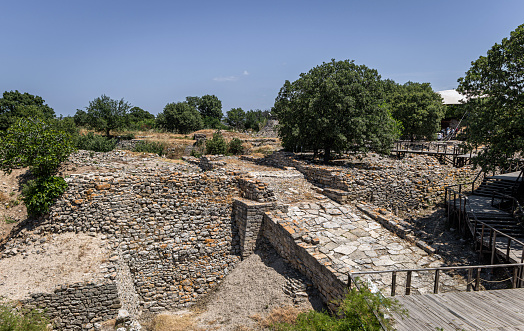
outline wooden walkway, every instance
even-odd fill
[[[454,292],[439,294],[400,296],[395,297],[409,313],[409,317],[401,319],[395,313],[393,317],[396,321],[396,329],[400,331],[427,330],[436,330],[440,328],[444,330],[524,330],[524,288],[513,289],[473,292]]]

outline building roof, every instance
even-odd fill
[[[466,97],[455,90],[442,90],[444,91],[440,91],[436,92],[439,93],[443,99],[443,103],[447,105],[448,104],[461,104],[460,100],[466,101]]]

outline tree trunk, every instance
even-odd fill
[[[325,145],[324,148],[324,162],[326,165],[329,161],[330,157],[330,146]]]

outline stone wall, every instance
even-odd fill
[[[267,238],[279,254],[298,270],[311,280],[314,285],[318,290],[324,302],[331,305],[333,300],[342,298],[344,296],[347,284],[347,275],[342,275],[330,267],[330,262],[324,255],[315,251],[314,246],[300,240],[301,236],[300,232],[290,227],[285,228],[287,223],[292,223],[284,213],[280,211],[271,211],[264,214],[262,226],[261,230],[264,237]]]
[[[327,188],[325,194],[341,203],[365,201],[371,202],[376,205],[402,215],[416,209],[424,208],[439,202],[443,196],[445,186],[460,183],[471,182],[479,171],[469,166],[459,168],[440,164],[436,158],[430,156],[416,155],[409,155],[400,160],[387,157],[382,157],[372,153],[360,160],[338,166],[328,166],[312,164],[296,159],[292,153],[277,152],[262,159],[243,157],[244,160],[248,160],[261,164],[282,168],[293,167],[300,171],[308,180],[323,188]]]
[[[270,202],[260,203],[245,199],[235,199],[233,203],[233,218],[238,228],[239,234],[240,248],[242,257],[246,257],[253,253],[255,249],[256,243],[260,236],[261,232],[261,227],[264,213],[267,211],[276,209],[276,204]]]
[[[115,255],[111,260],[115,266],[109,270],[108,279],[116,279],[117,253],[119,249],[124,262],[129,267],[142,310],[155,311],[186,306],[195,301],[197,297],[210,291],[234,266],[239,260],[239,249],[235,225],[231,222],[232,204],[233,198],[240,195],[236,178],[220,173],[159,172],[144,170],[128,174],[118,173],[73,175],[68,179],[69,189],[53,207],[49,217],[40,227],[40,232],[83,232],[104,234],[114,247]]]
[[[118,311],[121,306],[116,285],[113,281],[104,284],[88,283],[80,283],[60,286],[52,293],[44,293],[32,294],[31,299],[25,300],[24,302],[28,308],[35,307],[45,307],[45,315],[54,322],[55,327],[60,330],[68,330],[93,329],[95,323],[116,318]]]

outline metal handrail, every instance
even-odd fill
[[[471,291],[472,286],[476,292],[480,290],[480,269],[508,268],[513,267],[512,287],[515,288],[521,285],[518,281],[518,267],[523,267],[524,263],[513,263],[511,264],[497,264],[468,266],[454,266],[442,267],[424,268],[379,270],[381,271],[366,271],[348,272],[348,287],[351,287],[351,281],[355,281],[355,276],[360,275],[365,275],[389,273],[392,273],[391,296],[396,296],[396,285],[397,273],[406,272],[405,295],[411,295],[411,278],[413,272],[426,272],[435,271],[434,286],[434,294],[438,294],[439,290],[440,271],[453,270],[469,270],[466,291]],[[476,269],[477,273],[474,288],[472,285],[472,271]]]

